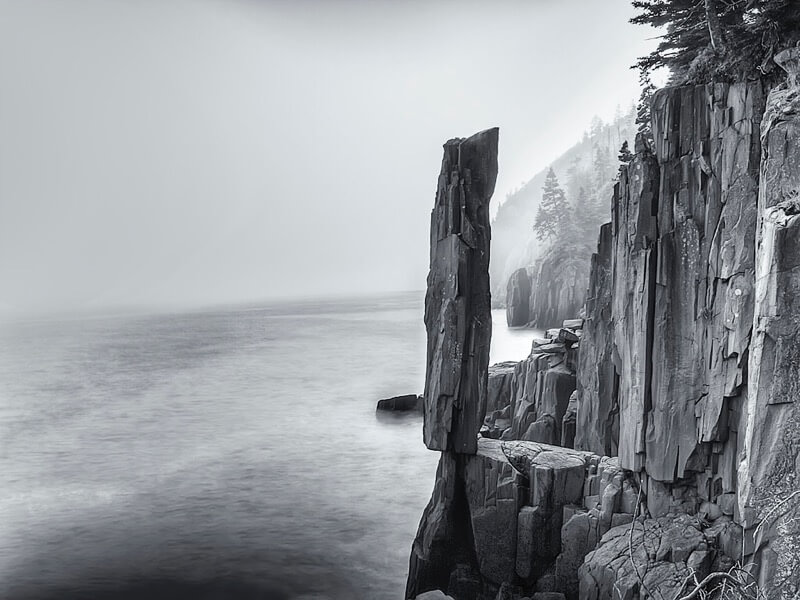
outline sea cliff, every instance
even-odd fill
[[[527,360],[488,368],[484,359],[486,280],[476,272],[488,250],[488,230],[477,243],[464,242],[476,255],[456,258],[438,233],[432,245],[430,287],[449,269],[460,273],[447,296],[429,290],[430,306],[426,305],[429,345],[425,427],[427,447],[442,452],[433,493],[412,549],[406,598],[437,588],[457,599],[538,599],[685,598],[723,583],[770,600],[796,598],[800,590],[800,491],[800,419],[798,410],[800,326],[800,248],[796,229],[800,224],[800,96],[792,80],[768,92],[758,82],[677,87],[660,90],[652,101],[653,146],[638,138],[633,160],[623,168],[613,194],[611,222],[603,227],[590,265],[583,319],[567,320],[535,342]],[[477,169],[458,167],[446,155],[442,176],[468,190],[470,177],[494,182],[497,136],[484,133],[467,140],[470,153],[494,158]],[[441,176],[432,230],[441,231],[443,189]],[[785,61],[788,71],[798,63],[794,49]],[[464,281],[479,282],[475,290],[462,287]],[[480,184],[480,203],[490,188]]]

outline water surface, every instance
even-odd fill
[[[410,545],[433,484],[437,454],[423,448],[419,416],[377,420],[373,409],[378,398],[421,391],[424,380],[425,336],[420,293],[390,297],[286,304],[178,313],[15,322],[0,325],[0,599],[95,598],[345,598],[398,599],[403,595]],[[530,350],[531,330],[507,330],[500,311],[494,313],[493,362],[522,358]]]

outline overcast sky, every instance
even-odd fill
[[[22,310],[74,309],[252,301],[273,297],[362,293],[425,288],[429,219],[444,140],[500,126],[500,171],[494,203],[578,140],[595,114],[607,119],[638,96],[637,73],[627,67],[654,44],[652,30],[627,24],[632,11],[627,0],[360,1],[312,0],[0,0],[0,307]]]

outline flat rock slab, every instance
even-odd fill
[[[552,469],[567,468],[572,468],[578,465],[587,467],[592,464],[597,464],[601,458],[589,452],[534,442],[516,440],[510,441],[505,441],[480,438],[478,442],[478,455],[486,457],[501,462],[508,462],[521,474],[527,477],[532,467],[538,466]]]
[[[583,319],[568,319],[563,321],[562,326],[564,328],[579,329],[583,327]]]
[[[559,342],[560,343],[551,343],[540,346],[539,345],[537,349],[542,352],[547,353],[562,353],[566,351],[566,348],[564,344]]]

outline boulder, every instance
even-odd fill
[[[569,329],[562,328],[556,337],[556,341],[564,344],[571,345],[579,341],[580,337],[576,333]]]
[[[377,404],[376,410],[382,411],[403,412],[415,411],[422,412],[423,398],[415,394],[409,394],[380,400]]]

